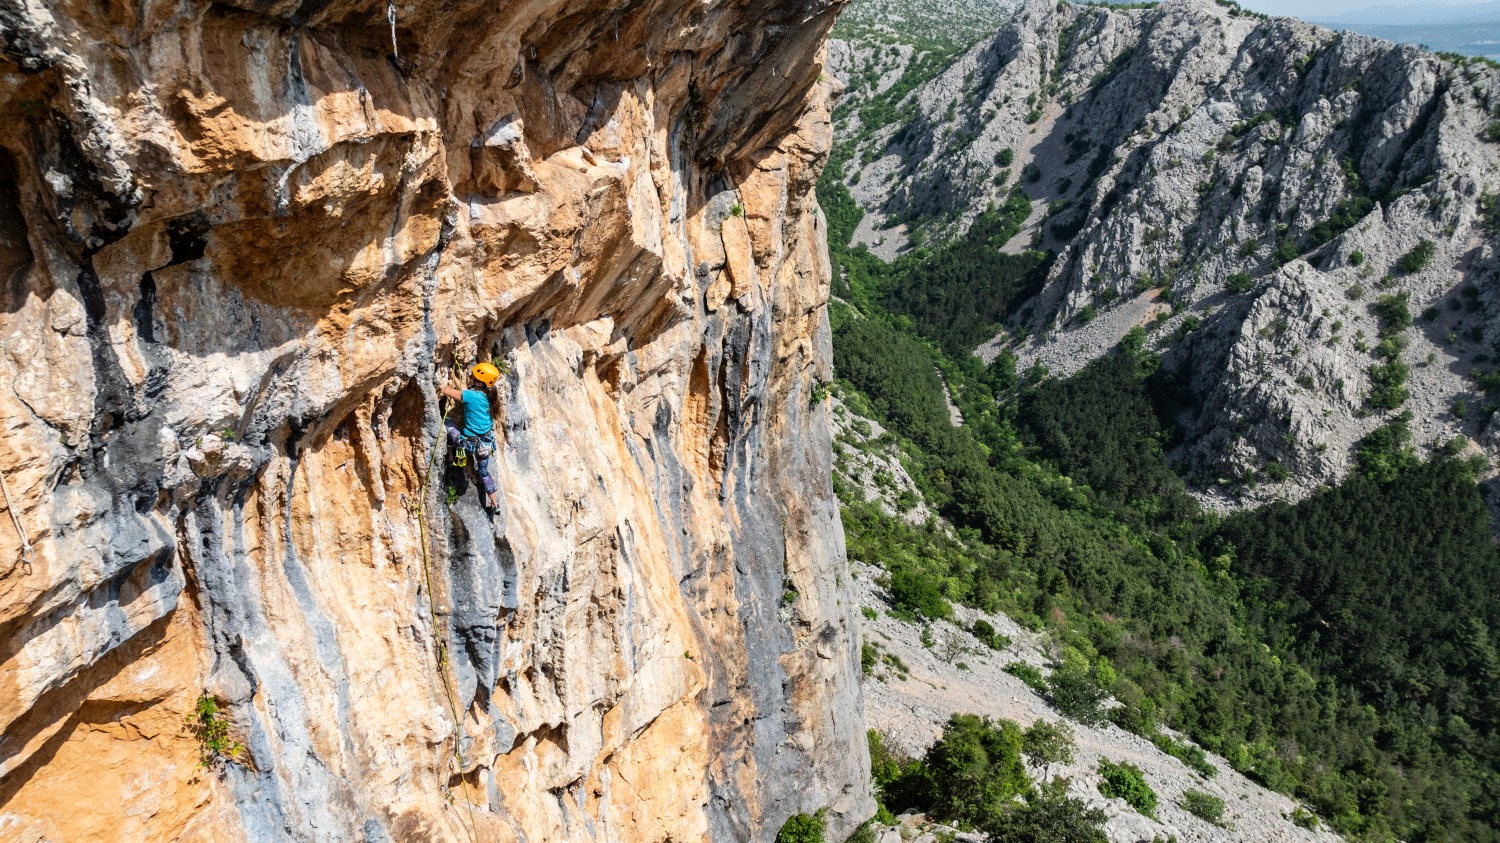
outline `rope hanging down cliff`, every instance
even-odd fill
[[[429,618],[437,644],[437,665],[454,726],[454,756],[468,814],[468,831],[471,843],[478,843],[477,830],[473,813],[473,801],[465,771],[465,763],[462,751],[463,730],[455,695],[449,655],[451,644],[439,623],[428,541],[428,526],[426,514],[426,501],[429,493],[431,475],[441,459],[440,448],[446,437],[434,436],[433,446],[423,467],[421,485],[416,502],[423,570],[428,600]],[[439,418],[446,416],[446,402],[439,398]]]

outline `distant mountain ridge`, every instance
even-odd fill
[[[1034,2],[902,102],[911,120],[864,133],[842,174],[867,217],[856,239],[894,254],[906,223],[937,239],[958,235],[988,205],[1000,206],[1018,184],[1036,207],[1026,231],[1006,249],[1045,248],[1057,255],[1040,294],[1012,311],[985,356],[1007,349],[1064,374],[1107,352],[1129,327],[1148,319],[1153,345],[1180,374],[1192,398],[1181,420],[1187,437],[1175,456],[1203,496],[1228,506],[1309,492],[1341,477],[1352,467],[1355,444],[1394,414],[1410,409],[1415,442],[1429,448],[1456,440],[1500,460],[1500,425],[1489,412],[1468,412],[1491,404],[1488,376],[1500,354],[1495,195],[1500,183],[1500,71],[1476,61],[1450,61],[1410,47],[1200,0],[1171,0],[1148,10]],[[1421,320],[1393,347],[1376,348],[1386,330],[1369,303],[1381,296],[1398,296]]]

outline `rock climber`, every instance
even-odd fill
[[[453,465],[461,467],[467,462],[466,456],[471,453],[475,458],[475,467],[484,488],[486,508],[492,512],[497,509],[496,482],[490,469],[490,458],[496,447],[491,409],[495,395],[494,386],[500,375],[499,369],[490,362],[482,362],[471,368],[469,388],[459,389],[449,385],[446,372],[439,390],[442,395],[455,400],[455,405],[444,422]]]

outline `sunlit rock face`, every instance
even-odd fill
[[[871,812],[853,609],[829,467],[829,428],[819,386],[830,379],[823,224],[811,192],[831,140],[821,48],[839,0],[408,2],[388,8],[374,1],[0,2],[0,465],[17,520],[0,515],[0,837],[9,840],[770,840],[788,814],[826,807],[834,838]],[[499,513],[486,515],[473,468],[453,469],[443,453],[437,380],[454,363],[501,362],[496,417]],[[204,744],[185,721],[203,697],[214,699],[241,753],[199,768]]]

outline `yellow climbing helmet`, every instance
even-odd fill
[[[489,362],[485,362],[475,365],[471,370],[473,377],[487,386],[492,386],[500,376],[500,372],[498,368]]]

